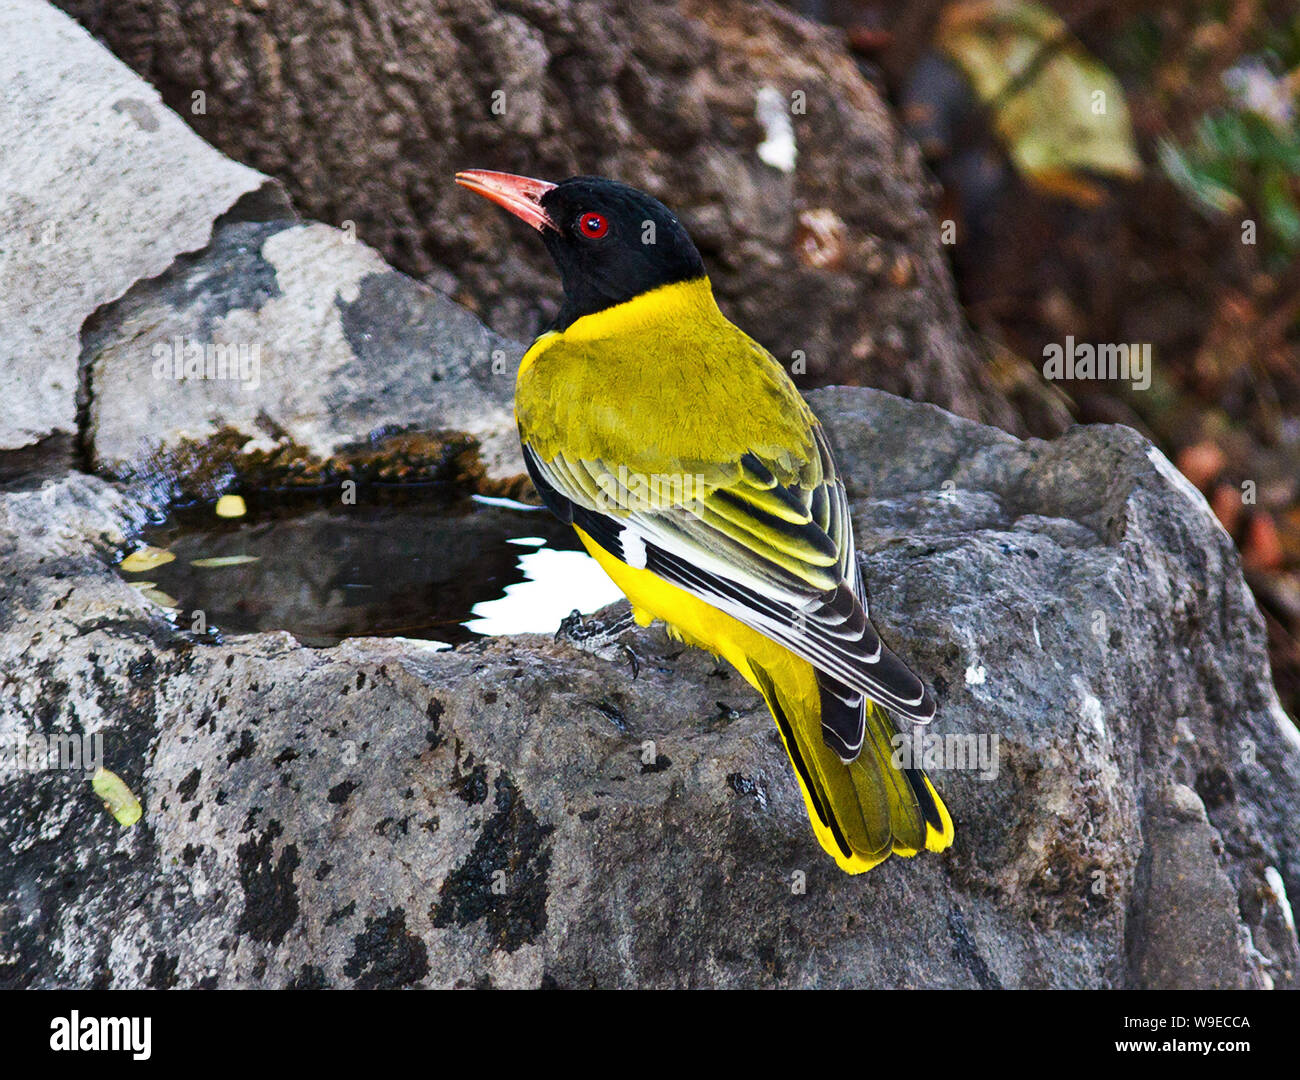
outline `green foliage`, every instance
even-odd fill
[[[1292,115],[1285,123],[1240,106],[1217,109],[1202,117],[1189,144],[1182,147],[1166,140],[1159,147],[1160,161],[1170,179],[1209,212],[1255,217],[1259,222],[1259,240],[1270,263],[1284,263],[1300,253],[1300,202],[1297,198],[1297,179],[1300,175],[1300,127]]]

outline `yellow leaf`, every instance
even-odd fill
[[[1079,43],[1055,14],[1030,0],[969,0],[947,6],[936,34],[936,45],[966,73],[978,97],[993,110],[993,125],[1019,172],[1041,187],[1088,205],[1096,202],[1101,190],[1077,175],[1082,170],[1133,179],[1142,171],[1120,82]]]
[[[1091,208],[1100,205],[1105,199],[1105,192],[1099,185],[1078,174],[1057,168],[1043,170],[1027,177],[1031,184],[1049,195],[1067,198],[1080,205]]]
[[[244,516],[247,511],[245,501],[241,496],[228,494],[220,496],[215,507],[215,512],[218,517],[227,518],[236,518]]]
[[[249,555],[234,555],[221,557],[210,557],[191,561],[191,566],[198,568],[217,568],[241,565],[258,562],[260,557]]]
[[[123,781],[114,773],[101,766],[94,774],[91,781],[93,790],[104,802],[105,807],[123,827],[133,826],[142,817],[142,808],[140,802]]]
[[[121,562],[119,569],[125,572],[132,573],[144,572],[173,561],[176,556],[172,553],[155,547],[147,546],[134,551]]]

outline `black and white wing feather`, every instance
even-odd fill
[[[579,527],[606,551],[631,566],[647,569],[793,651],[817,668],[823,700],[823,728],[826,741],[846,762],[857,757],[864,740],[864,695],[913,722],[927,722],[935,713],[934,700],[916,675],[883,643],[868,618],[865,593],[856,562],[847,498],[821,428],[814,428],[817,456],[793,482],[782,483],[774,467],[752,454],[702,477],[689,491],[676,490],[667,498],[630,485],[626,473],[599,462],[575,461],[560,455],[546,462],[525,442],[524,454],[530,476],[547,506],[560,518]]]

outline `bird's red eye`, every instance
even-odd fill
[[[608,220],[603,216],[594,212],[583,212],[578,219],[578,229],[583,236],[589,239],[598,239],[606,235],[608,228]]]

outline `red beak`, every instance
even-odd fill
[[[456,183],[496,203],[539,231],[549,228],[554,230],[558,228],[540,204],[541,197],[556,187],[553,183],[507,173],[484,170],[471,170],[456,173]]]

